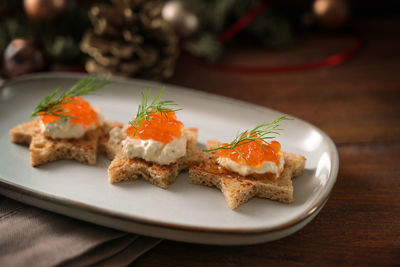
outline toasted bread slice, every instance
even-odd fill
[[[109,143],[110,136],[109,134],[111,130],[115,127],[123,128],[123,124],[119,122],[113,121],[106,121],[104,124],[102,133],[100,138],[99,139],[99,148],[100,152],[106,156],[109,160],[113,160],[114,159],[116,154],[119,150],[121,145],[117,144],[113,144]]]
[[[31,142],[33,134],[34,135],[40,133],[39,122],[37,119],[35,120],[29,121],[18,125],[14,127],[10,130],[11,142],[14,143],[26,146],[29,146]]]
[[[130,159],[123,153],[121,147],[116,145],[110,144],[110,146],[105,148],[108,151],[113,151],[109,154],[116,153],[115,157],[112,161],[108,169],[109,179],[110,183],[114,183],[127,180],[135,180],[141,176],[151,183],[165,189],[170,185],[175,182],[176,178],[180,171],[187,169],[192,165],[200,162],[205,159],[203,153],[196,143],[197,141],[197,129],[185,129],[184,133],[187,138],[187,148],[186,155],[181,158],[176,162],[168,165],[162,165],[150,162],[137,158]]]
[[[95,165],[97,160],[98,142],[100,136],[105,135],[107,130],[106,125],[109,125],[109,122],[105,123],[105,127],[100,127],[97,129],[88,131],[81,139],[54,139],[46,137],[40,132],[40,119],[35,119],[35,120],[23,123],[15,127],[10,130],[11,140],[14,143],[29,146],[31,158],[31,165],[35,167],[50,162],[65,159],[72,159],[88,165]]]
[[[291,153],[284,153],[285,165],[281,175],[277,178],[266,175],[263,180],[259,176],[242,176],[225,168],[217,163],[217,153],[210,152],[208,159],[197,165],[193,165],[189,170],[189,182],[195,184],[210,186],[215,186],[221,190],[230,208],[234,209],[250,200],[254,196],[276,200],[285,203],[291,203],[293,200],[293,193],[292,178],[301,174],[305,165],[305,157]],[[220,144],[215,141],[208,142],[208,147],[215,147]]]

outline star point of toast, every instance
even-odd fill
[[[100,127],[95,130],[91,130],[85,133],[84,137],[77,139],[54,139],[46,137],[40,132],[40,120],[38,117],[37,119],[20,124],[10,130],[11,142],[22,145],[29,146],[31,165],[35,167],[54,161],[66,159],[74,160],[89,165],[95,165],[97,161],[98,142],[100,137],[105,134],[106,128],[104,128],[112,122],[105,122],[104,126]]]
[[[208,186],[214,186],[220,189],[224,196],[228,205],[232,210],[245,203],[254,197],[266,198],[279,201],[283,203],[292,203],[293,199],[293,191],[292,178],[301,174],[304,169],[305,163],[305,157],[291,153],[283,153],[285,161],[285,165],[283,170],[279,177],[275,177],[266,175],[265,179],[256,178],[251,176],[242,176],[219,165],[217,161],[217,153],[211,152],[208,159],[197,165],[190,167],[189,172],[189,183]],[[216,147],[219,143],[215,141],[208,142],[208,147]]]
[[[186,155],[179,159],[175,162],[168,165],[162,165],[155,163],[149,162],[139,158],[128,158],[123,152],[120,146],[108,142],[107,138],[101,140],[101,148],[112,161],[108,169],[109,181],[111,183],[115,183],[123,181],[132,181],[142,177],[151,183],[164,189],[175,182],[176,178],[181,171],[187,169],[191,166],[204,160],[204,155],[201,150],[197,145],[197,129],[185,129],[184,133],[187,138],[187,142]]]

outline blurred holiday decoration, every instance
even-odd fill
[[[186,38],[191,36],[198,31],[199,27],[199,19],[196,14],[192,11],[188,9],[188,4],[182,1],[173,0],[175,1],[170,1],[165,4],[162,10],[162,17],[173,26],[175,30],[179,35],[181,37]]]
[[[33,40],[15,39],[7,46],[4,55],[4,66],[7,76],[12,78],[19,76],[23,74],[40,71],[45,69],[47,65],[44,53],[42,49],[38,43]]]
[[[189,36],[192,38],[186,40],[184,47],[194,55],[205,59],[209,61],[217,61],[221,56],[224,50],[225,45],[232,40],[252,40],[265,47],[275,49],[284,48],[293,43],[296,23],[298,16],[281,4],[277,3],[272,4],[272,1],[251,0],[247,1],[235,0],[216,1],[206,0],[175,0],[167,2],[163,10],[163,16],[174,25],[181,37],[185,37]],[[192,35],[197,32],[195,36]]]
[[[338,29],[344,26],[348,22],[350,14],[350,10],[348,2],[345,0],[315,0],[313,5],[313,9],[314,15],[319,25],[326,29],[330,30],[334,29]]]
[[[89,12],[89,16],[92,22],[94,29],[90,30],[85,33],[81,43],[81,49],[92,57],[86,63],[86,71],[106,75],[115,75],[160,80],[171,77],[174,72],[176,62],[178,55],[178,38],[169,23],[164,20],[161,15],[164,1],[154,0],[113,0],[112,5],[102,4],[97,4],[93,5]]]
[[[171,77],[174,73],[176,61],[180,51],[203,63],[204,58],[209,66],[238,72],[253,73],[297,71],[339,64],[351,57],[360,46],[359,42],[348,50],[319,61],[291,66],[262,66],[253,68],[246,66],[220,66],[223,53],[233,43],[245,43],[269,49],[283,49],[295,43],[300,35],[311,32],[339,30],[345,27],[350,19],[350,0],[282,0],[278,1],[266,0],[226,0],[220,1],[206,0],[40,0],[0,0],[0,52],[3,58],[1,73],[13,77],[29,72],[37,71],[49,66],[52,70],[66,65],[68,69],[81,68],[84,64],[86,71],[101,74],[161,80]]]
[[[34,21],[43,23],[47,22],[51,22],[55,20],[65,13],[67,8],[68,3],[72,3],[74,1],[62,0],[24,0],[24,5],[25,11],[29,18]]]
[[[4,59],[3,69],[3,73],[7,74],[12,77],[42,69],[38,54],[46,55],[45,61],[45,65],[58,64],[73,64],[77,65],[81,64],[84,60],[85,55],[80,52],[79,44],[83,31],[90,26],[89,20],[87,16],[87,12],[89,5],[84,3],[78,5],[76,0],[2,0],[0,3],[0,53]],[[13,42],[17,39],[24,39],[21,41]],[[4,52],[8,45],[7,53]],[[21,71],[16,70],[21,67]]]
[[[225,46],[230,42],[237,39],[246,40],[251,39],[266,47],[276,49],[285,47],[294,42],[294,33],[311,29],[313,22],[317,21],[328,30],[337,29],[344,26],[349,19],[349,8],[346,0],[315,0],[313,15],[306,11],[305,5],[292,0],[283,0],[278,3],[274,1],[238,1],[234,0],[220,1],[206,1],[186,0],[197,4],[198,17],[206,18],[206,22],[201,25],[201,30],[196,37],[188,40],[184,47],[194,55],[212,61],[217,61],[220,57]],[[214,62],[210,64],[197,60],[203,66],[217,70],[239,73],[253,74],[294,72],[311,70],[329,67],[343,63],[357,54],[361,47],[361,39],[355,36],[355,42],[347,49],[326,57],[312,61],[293,64],[286,64],[271,66],[228,65]],[[302,12],[293,12],[288,6],[292,7]]]

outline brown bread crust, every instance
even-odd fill
[[[226,200],[228,205],[231,209],[235,209],[242,204],[245,203],[255,196],[279,201],[283,203],[292,203],[293,199],[293,191],[292,178],[301,175],[305,165],[305,157],[291,153],[284,153],[285,164],[284,169],[278,178],[272,175],[265,175],[264,177],[256,176],[242,176],[234,172],[233,173],[217,163],[217,153],[211,152],[206,160],[197,165],[190,167],[189,172],[189,183],[207,186],[215,186],[221,190]],[[207,145],[210,148],[218,146],[219,142],[214,140],[210,140]]]
[[[11,142],[22,145],[29,146],[29,149],[31,157],[31,165],[35,167],[51,162],[59,160],[68,159],[75,160],[88,165],[95,165],[97,160],[98,145],[100,137],[107,135],[110,128],[110,124],[114,124],[114,122],[105,122],[103,126],[95,130],[90,130],[81,139],[54,139],[44,136],[40,131],[40,119],[38,118],[34,120],[20,124],[10,130]]]
[[[200,162],[205,159],[203,153],[196,143],[197,141],[197,129],[185,129],[184,133],[188,141],[186,155],[181,158],[176,162],[168,165],[162,165],[150,162],[137,158],[131,159],[126,156],[118,145],[103,143],[105,152],[106,150],[109,157],[115,155],[108,169],[109,181],[113,183],[130,180],[135,180],[139,177],[142,177],[151,183],[164,189],[167,189],[169,185],[175,182],[176,178],[180,172],[187,169],[191,166]]]

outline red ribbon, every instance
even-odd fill
[[[361,48],[362,44],[361,39],[357,37],[353,45],[346,50],[318,60],[295,64],[272,66],[261,66],[239,65],[217,64],[209,63],[199,60],[204,66],[221,71],[250,74],[277,73],[297,72],[325,68],[335,66],[343,63],[355,56]],[[268,4],[264,1],[250,8],[250,9],[232,25],[225,30],[219,37],[218,41],[223,44],[230,40],[235,36],[242,31],[257,17],[267,10]]]
[[[232,25],[225,30],[219,37],[218,41],[223,44],[224,43],[225,43],[231,39],[246,28],[253,20],[265,11],[266,11],[268,6],[266,2],[261,2],[253,7],[241,17]]]
[[[361,41],[358,37],[355,42],[351,47],[344,51],[335,54],[325,58],[313,61],[302,63],[286,65],[270,66],[261,66],[239,65],[217,64],[208,63],[202,62],[206,67],[221,71],[249,74],[277,73],[283,73],[304,71],[325,68],[335,66],[343,63],[351,58],[360,50],[361,46]]]

